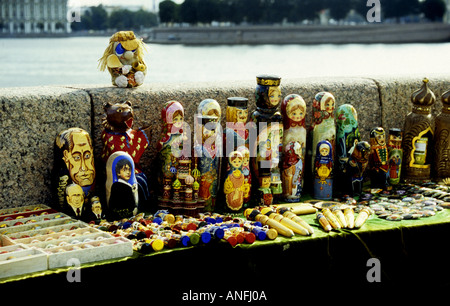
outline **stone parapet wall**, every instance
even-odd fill
[[[95,86],[84,85],[11,88],[0,88],[0,128],[2,132],[0,143],[0,208],[16,207],[40,203],[51,204],[52,200],[51,176],[54,163],[54,139],[59,132],[70,127],[80,127],[92,134],[97,172],[97,188],[101,188],[104,171],[100,156],[102,146],[100,135],[103,128],[101,122],[104,115],[103,104],[108,101],[113,103],[128,100],[132,102],[135,115],[134,128],[151,126],[151,144],[141,159],[141,164],[150,179],[151,190],[155,185],[154,164],[156,153],[156,146],[161,132],[160,115],[164,102],[175,99],[185,106],[185,117],[193,131],[193,121],[197,106],[204,99],[209,98],[216,99],[222,107],[222,122],[225,122],[226,98],[233,96],[243,96],[249,99],[249,112],[255,110],[254,90],[256,85],[256,79],[242,82],[166,84],[148,84],[132,89],[115,88],[108,84]],[[404,119],[412,107],[410,100],[411,93],[422,85],[422,79],[417,77],[394,78],[386,77],[373,78],[355,77],[334,78],[282,79],[282,92],[283,96],[293,93],[301,94],[308,106],[306,122],[309,127],[311,121],[312,101],[316,93],[329,90],[335,97],[337,106],[347,103],[353,104],[358,113],[359,125],[363,140],[368,140],[370,128],[382,126],[386,129],[394,127],[403,128]],[[450,75],[429,77],[429,86],[438,98],[432,114],[437,115],[441,109],[440,95],[450,88]]]

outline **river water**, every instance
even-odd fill
[[[410,76],[415,74],[420,78],[437,74],[448,74],[450,65],[450,43],[431,44],[378,44],[362,45],[358,44],[336,45],[327,44],[317,45],[262,45],[258,46],[242,45],[196,46],[148,44],[148,51],[146,61],[149,68],[145,83],[166,83],[244,80],[254,79],[257,74],[266,73],[277,74],[285,78],[357,76],[370,77],[380,75]],[[97,67],[98,61],[108,43],[108,37],[71,37],[69,38],[36,38],[0,39],[0,55],[3,60],[0,75],[0,87],[13,87],[51,85],[71,85],[110,84],[109,72],[100,72]]]

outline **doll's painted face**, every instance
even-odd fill
[[[92,185],[95,178],[95,174],[94,161],[93,157],[91,144],[88,138],[88,134],[84,132],[73,132],[71,135],[73,144],[72,148],[63,152],[64,156],[63,158],[70,173],[70,175],[73,181],[81,186],[88,186]]]
[[[66,188],[66,192],[67,196],[66,197],[68,204],[74,208],[81,208],[81,207],[84,202],[84,194],[82,189],[79,185],[75,184],[71,184]]]
[[[235,155],[231,157],[230,158],[230,163],[232,167],[236,169],[240,168],[243,162],[243,160],[242,155]]]
[[[377,143],[380,145],[384,145],[386,144],[385,139],[385,134],[383,133],[379,133],[381,134],[377,134],[376,137]]]
[[[287,102],[286,113],[288,118],[294,122],[300,122],[305,118],[306,112],[306,105],[302,98],[296,97],[292,99],[291,99]]]
[[[131,178],[131,167],[127,164],[126,164],[120,168],[117,174],[118,176],[119,177],[124,180],[127,181]]]
[[[305,114],[304,110],[300,107],[297,108],[291,111],[288,115],[288,117],[292,120],[296,122],[300,122],[305,116]]]
[[[271,184],[271,178],[270,176],[266,176],[261,178],[261,187],[264,188],[269,188]]]
[[[333,99],[329,98],[324,104],[324,106],[325,110],[329,113],[332,113],[333,112],[335,107],[335,103]]]
[[[322,145],[319,150],[321,155],[325,157],[328,156],[329,152],[330,151],[328,146],[326,145]]]
[[[269,101],[272,106],[275,106],[279,104],[281,100],[281,91],[280,87],[276,86],[271,86],[269,89],[268,95],[269,97]]]
[[[246,123],[248,118],[248,110],[246,109],[237,109],[236,116],[236,118],[237,122],[244,123]]]
[[[183,116],[180,114],[176,114],[173,118],[173,125],[178,128],[181,128],[183,124]]]

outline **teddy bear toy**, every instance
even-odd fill
[[[147,71],[147,67],[143,59],[143,54],[145,50],[145,45],[141,39],[137,39],[133,31],[119,31],[111,36],[109,44],[99,62],[99,68],[102,72],[107,68],[111,76],[112,84],[119,87],[135,87],[143,84]]]
[[[111,155],[116,152],[120,151],[128,153],[133,160],[135,165],[134,169],[139,191],[139,206],[143,206],[148,199],[149,195],[148,185],[146,176],[142,170],[139,163],[141,157],[147,148],[150,142],[149,133],[151,126],[145,128],[133,129],[134,112],[130,101],[113,104],[109,102],[104,104],[104,108],[106,115],[103,120],[103,130],[101,135],[101,139],[103,144],[102,159],[106,163]]]

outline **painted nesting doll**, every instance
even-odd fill
[[[405,117],[403,141],[402,146],[404,151],[403,170],[405,183],[409,183],[430,181],[431,177],[431,163],[434,154],[433,136],[435,128],[435,122],[431,112],[431,108],[436,99],[434,93],[428,88],[428,79],[424,79],[422,87],[418,90],[412,93],[411,98],[413,104],[412,111]]]
[[[238,151],[234,151],[229,154],[228,160],[227,172],[223,190],[225,195],[226,203],[226,207],[225,212],[230,213],[238,213],[242,211],[243,207],[244,199],[244,195],[248,188],[248,184],[245,183],[245,177],[242,171],[243,158],[242,154]]]
[[[314,166],[314,198],[323,200],[327,200],[332,199],[333,195],[333,150],[332,144],[326,140],[322,140],[317,144],[316,148]]]
[[[443,94],[441,98],[443,106],[440,114],[436,117],[435,122],[435,138],[434,142],[435,154],[434,166],[435,170],[436,178],[439,181],[444,180],[448,180],[450,184],[450,90]]]
[[[134,115],[131,101],[124,101],[124,102],[112,104],[110,103],[105,103],[104,108],[106,115],[103,119],[103,129],[101,137],[103,143],[102,158],[105,164],[113,152],[122,151],[127,152],[133,159],[135,165],[136,177],[138,183],[138,187],[140,206],[143,207],[149,199],[149,195],[148,180],[140,165],[140,159],[148,147],[150,142],[150,126],[143,128],[133,129]]]
[[[107,68],[111,76],[112,84],[118,87],[135,87],[143,84],[147,71],[147,67],[143,59],[145,50],[145,45],[142,39],[138,39],[132,31],[121,31],[112,35],[109,41],[109,45],[105,50],[103,55],[99,60],[99,68],[102,72]]]
[[[116,220],[124,218],[128,218],[136,214],[138,210],[139,196],[137,182],[135,174],[135,166],[132,158],[127,152],[119,151],[112,154],[108,159],[106,166],[106,182],[105,186],[106,190],[106,199],[108,208],[112,217]]]
[[[62,211],[69,212],[72,216],[72,209],[70,204],[67,200],[66,187],[74,183],[81,188],[83,192],[83,200],[86,208],[94,192],[96,174],[96,170],[94,164],[94,154],[91,137],[88,132],[80,128],[70,128],[60,132],[55,140],[55,165],[54,169],[55,173],[55,190],[57,202],[57,209]]]
[[[336,160],[338,168],[340,172],[344,171],[347,162],[353,150],[355,145],[361,140],[358,124],[358,118],[356,109],[352,105],[348,104],[344,104],[339,106],[336,112]]]
[[[392,185],[396,185],[400,183],[401,175],[401,167],[403,158],[402,141],[402,131],[397,128],[389,128],[388,152],[389,174],[388,173],[389,179],[389,183]]]
[[[371,151],[371,147],[369,143],[365,141],[360,141],[355,144],[345,167],[345,171],[344,175],[345,179],[344,182],[343,191],[348,192],[353,196],[361,194],[364,180],[364,176],[369,163],[369,156]]]
[[[281,105],[281,109],[283,118],[283,158],[282,169],[283,197],[285,201],[292,202],[296,202],[300,200],[303,187],[304,168],[306,148],[306,140],[307,136],[305,124],[306,108],[306,103],[300,95],[295,94],[291,94],[285,97]]]
[[[313,113],[311,125],[312,139],[312,160],[313,166],[312,168],[314,172],[314,166],[316,153],[316,149],[319,142],[323,140],[327,140],[331,144],[333,153],[335,154],[336,131],[335,116],[335,98],[331,93],[327,92],[318,92],[314,98],[312,107],[313,109]]]
[[[283,134],[282,115],[277,110],[281,102],[281,88],[280,86],[281,78],[277,76],[265,75],[261,75],[257,77],[257,84],[255,92],[255,96],[257,109],[252,114],[252,120],[256,125],[256,143],[253,156],[254,156],[252,164],[256,177],[259,177],[259,169],[260,165],[271,170],[271,188],[275,202],[282,196],[282,185],[279,164],[281,158],[281,154]]]
[[[204,211],[214,211],[219,184],[220,172],[220,158],[222,154],[222,134],[220,122],[221,116],[221,108],[217,101],[212,99],[205,99],[199,105],[197,111],[197,121],[196,131],[198,137],[195,138],[194,152],[200,174],[198,200],[204,207]]]
[[[370,134],[370,138],[371,152],[369,158],[369,162],[371,186],[375,188],[379,188],[386,189],[389,185],[388,179],[389,175],[389,169],[388,150],[386,142],[386,136],[385,131],[382,127],[378,127],[371,130]]]
[[[178,186],[179,178],[178,167],[183,156],[189,156],[190,152],[190,147],[185,134],[184,109],[181,103],[177,101],[167,101],[161,111],[162,127],[161,135],[157,145],[158,157],[158,169],[159,195],[158,200],[161,208],[167,209],[172,208],[173,198],[179,203],[181,183]]]

